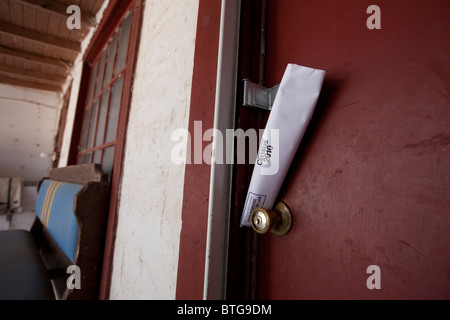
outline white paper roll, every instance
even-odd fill
[[[275,99],[260,145],[241,219],[241,226],[251,227],[250,217],[252,211],[256,206],[271,210],[277,197],[286,175],[312,116],[320,93],[325,75],[325,71],[292,64],[288,64]]]

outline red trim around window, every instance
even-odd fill
[[[99,295],[99,299],[108,299],[109,295],[111,278],[114,249],[115,235],[117,223],[117,204],[123,159],[123,155],[131,96],[131,92],[134,72],[139,43],[143,4],[143,0],[112,0],[105,11],[104,16],[84,55],[84,61],[79,94],[76,111],[68,164],[73,164],[77,163],[78,150],[87,95],[89,88],[89,80],[92,70],[91,66],[99,54],[107,43],[118,26],[122,22],[122,18],[129,9],[132,9],[131,27],[129,39],[127,65],[123,73],[124,79],[118,124],[114,159],[113,172],[111,179],[111,189],[108,221],[107,223],[103,266],[101,278],[101,283]]]
[[[117,204],[122,165],[129,111],[129,105],[131,101],[131,95],[134,72],[136,64],[136,60],[138,51],[143,7],[143,0],[135,0],[133,5],[130,35],[130,40],[128,50],[128,66],[125,74],[122,95],[122,103],[117,132],[117,141],[121,140],[121,143],[117,143],[116,147],[113,172],[114,172],[111,184],[111,197],[109,214],[105,244],[105,249],[99,299],[108,299],[109,297],[114,249],[117,221]]]

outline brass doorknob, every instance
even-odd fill
[[[266,209],[257,207],[252,211],[250,220],[252,227],[256,232],[260,234],[266,234],[269,230],[276,235],[281,236],[287,234],[290,230],[292,226],[292,214],[290,209],[288,205],[283,202],[278,202],[273,210],[266,210]]]

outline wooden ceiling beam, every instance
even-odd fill
[[[13,49],[0,45],[0,54],[28,61],[54,66],[61,69],[66,75],[69,70],[73,67],[74,61],[66,61],[50,57],[28,52],[23,50]]]
[[[60,85],[64,85],[66,81],[66,78],[61,76],[43,73],[27,69],[20,68],[2,65],[0,65],[0,72],[4,72],[8,74],[18,75],[20,76],[27,77],[39,80],[46,80],[54,83]]]
[[[71,41],[64,39],[58,38],[47,34],[24,28],[15,25],[0,21],[0,32],[14,36],[20,37],[28,40],[35,41],[49,45],[55,46],[64,49],[72,51],[77,53],[81,52],[81,44],[78,42]]]
[[[42,90],[57,92],[61,92],[63,88],[64,87],[45,83],[41,83],[30,81],[15,79],[7,77],[0,75],[0,83],[16,86],[24,87]]]
[[[65,17],[66,19],[71,15],[67,13],[67,6],[64,5],[53,0],[13,0],[13,1],[22,3],[39,9],[49,11]],[[81,13],[80,21],[81,20],[82,27],[91,27],[97,25],[97,21],[94,15],[90,14],[80,9]]]

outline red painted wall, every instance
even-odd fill
[[[176,299],[202,299],[203,295],[204,264],[205,260],[206,240],[210,174],[211,166],[206,164],[194,164],[194,158],[187,152],[192,164],[186,165],[181,234]],[[202,121],[203,132],[209,128],[213,128],[214,118],[215,93],[220,21],[221,1],[200,0],[199,8],[192,88],[191,95],[191,103],[189,123],[189,129],[192,139],[191,150],[193,153],[194,121]],[[205,142],[202,149],[210,143]]]

